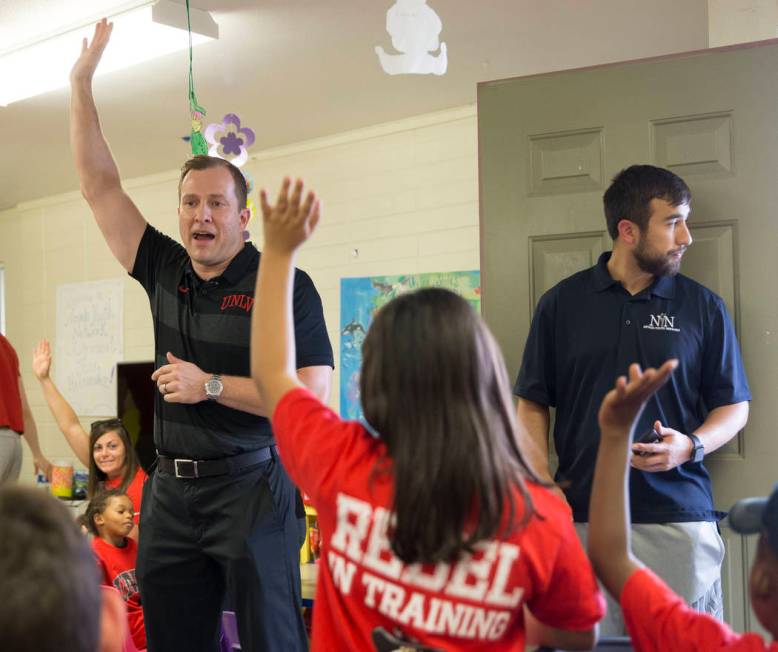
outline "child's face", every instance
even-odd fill
[[[749,582],[749,590],[753,611],[762,625],[772,634],[774,638],[778,638],[778,556],[771,548],[764,534],[761,534],[758,544],[756,556],[751,568]]]
[[[128,496],[113,496],[108,502],[103,512],[100,514],[95,515],[95,525],[102,536],[107,535],[112,537],[121,538],[128,536],[134,525],[134,512],[132,504]]]
[[[95,463],[98,469],[106,474],[109,478],[113,478],[121,476],[126,460],[126,454],[125,447],[119,435],[116,431],[111,431],[103,434],[95,441],[92,452]]]

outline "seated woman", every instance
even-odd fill
[[[74,410],[57,388],[50,376],[52,358],[48,340],[41,340],[34,351],[32,365],[34,374],[41,384],[44,396],[60,430],[64,435],[75,455],[89,469],[87,494],[90,499],[102,489],[118,489],[129,496],[133,505],[136,525],[129,535],[137,540],[137,525],[140,512],[142,488],[147,476],[139,464],[128,433],[121,420],[115,418],[96,421],[91,424],[89,433],[83,428]]]

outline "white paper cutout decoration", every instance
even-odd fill
[[[384,71],[389,75],[406,74],[427,74],[444,75],[447,69],[447,53],[446,44],[439,41],[439,35],[442,29],[442,22],[434,10],[427,5],[425,0],[397,0],[387,12],[386,28],[391,37],[394,48],[403,54],[387,54],[381,46],[377,46],[375,50]],[[439,48],[440,52],[437,56],[430,54]]]

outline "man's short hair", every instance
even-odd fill
[[[668,170],[650,165],[633,165],[623,170],[616,175],[603,197],[604,210],[608,232],[614,241],[618,238],[618,223],[624,219],[634,222],[643,233],[647,228],[651,213],[650,203],[654,199],[663,199],[673,206],[691,203],[691,193],[689,187],[680,177]]]
[[[98,649],[100,634],[101,598],[97,565],[87,539],[79,530],[68,509],[57,500],[39,489],[10,484],[0,487],[0,591],[4,604],[0,610],[0,634],[3,650],[16,650],[93,652]]]
[[[246,180],[241,171],[234,165],[225,159],[204,155],[197,155],[185,162],[181,169],[181,173],[178,186],[178,196],[180,201],[181,193],[181,187],[185,177],[191,170],[204,170],[213,168],[222,167],[228,170],[233,178],[235,190],[235,195],[238,202],[238,208],[241,210],[246,208],[248,192]]]

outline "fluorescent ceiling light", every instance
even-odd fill
[[[122,69],[177,51],[187,49],[189,45],[185,5],[165,0],[148,0],[108,19],[114,24],[111,38],[96,72],[96,76]],[[83,37],[91,39],[94,29],[94,21],[86,25],[0,53],[0,106],[68,86],[70,69],[79,55]],[[192,44],[196,45],[218,37],[218,26],[207,11],[190,8]]]

